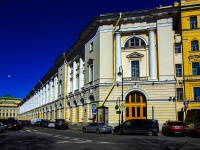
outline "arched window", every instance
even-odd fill
[[[134,38],[130,38],[127,42],[126,40],[125,47],[125,48],[132,47],[145,47],[146,45],[144,40],[140,38],[136,37],[132,37]]]

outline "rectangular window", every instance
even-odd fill
[[[192,65],[192,71],[193,75],[200,75],[200,68],[199,70],[200,65],[199,67],[199,62],[193,62]]]
[[[70,92],[72,92],[73,82],[73,78],[70,78]]]
[[[135,117],[135,107],[132,107],[132,117]]]
[[[200,87],[194,87],[194,100],[196,101],[200,101]]]
[[[129,117],[129,107],[127,107],[126,110],[126,117]]]
[[[137,107],[137,117],[140,117],[140,107]]]
[[[131,77],[139,77],[139,61],[131,61]]]
[[[90,52],[93,51],[94,46],[93,43],[94,42],[90,43]]]
[[[89,82],[93,81],[93,65],[92,63],[89,67]]]
[[[176,64],[176,77],[178,77],[182,76],[182,64]]]
[[[77,74],[76,77],[76,89],[78,90],[80,88],[79,85],[79,74]]]
[[[179,43],[175,43],[174,46],[175,50],[175,53],[181,53],[181,44]]]
[[[184,112],[178,112],[178,121],[184,121]]]
[[[198,51],[199,50],[198,45],[198,41],[196,39],[195,41],[191,41],[191,51]]]
[[[126,97],[126,103],[129,103],[129,97]]]
[[[143,107],[143,117],[146,117],[146,107]]]
[[[135,103],[135,94],[132,93],[131,96],[131,103]]]
[[[176,91],[177,96],[177,100],[183,100],[183,88],[177,88]]]
[[[197,17],[195,15],[194,17],[190,17],[190,29],[196,29],[197,27]]]
[[[139,103],[140,103],[140,94],[138,93],[136,93],[136,102]]]

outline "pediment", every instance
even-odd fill
[[[144,56],[143,54],[136,52],[134,52],[126,56],[126,58],[140,58]]]
[[[195,37],[191,40],[193,41],[197,41],[199,40]]]

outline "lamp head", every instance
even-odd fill
[[[120,76],[122,75],[122,72],[118,72],[117,75]]]

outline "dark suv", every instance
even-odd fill
[[[157,135],[159,132],[159,125],[157,120],[149,119],[130,119],[132,120],[128,120],[119,125],[115,127],[113,131],[114,133],[119,135],[122,134],[147,134],[148,136]]]
[[[69,128],[68,123],[65,123],[67,122],[63,119],[56,119],[55,122],[55,129],[68,129]]]

